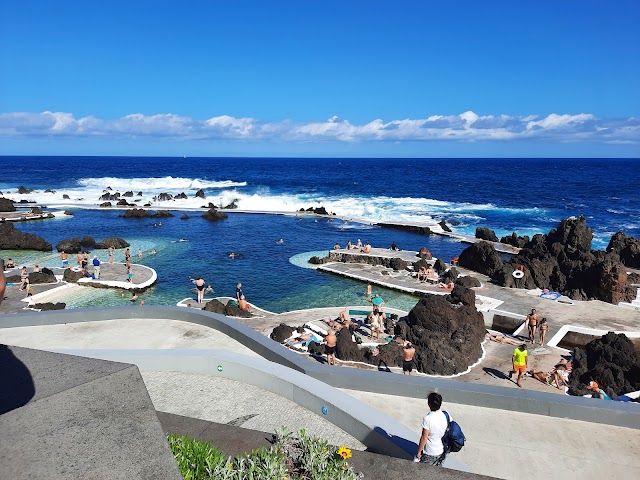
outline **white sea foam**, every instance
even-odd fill
[[[28,194],[18,194],[12,189],[4,194],[18,201],[24,199],[53,207],[94,207],[104,201],[99,199],[108,185],[113,193],[133,191],[134,197],[125,197],[128,202],[141,206],[151,202],[152,208],[175,210],[198,209],[210,202],[219,207],[224,207],[234,202],[239,210],[278,213],[293,213],[301,208],[322,207],[347,220],[353,219],[366,222],[414,223],[421,224],[435,223],[441,219],[452,220],[461,227],[476,225],[484,221],[487,216],[498,215],[516,215],[534,218],[544,217],[547,211],[537,208],[505,208],[489,203],[476,204],[465,202],[451,202],[427,198],[376,196],[342,196],[319,193],[275,193],[264,187],[247,186],[246,182],[236,182],[228,180],[209,180],[174,177],[129,179],[114,177],[82,178],[73,188],[58,188],[54,185],[49,186],[57,193],[46,193],[40,189]],[[174,196],[183,192],[187,195],[187,199],[160,201],[152,199],[162,193],[168,193]],[[200,189],[205,190],[206,199],[195,198],[195,192]],[[70,199],[64,199],[62,195],[68,195]],[[137,192],[142,192],[142,196],[137,196]]]

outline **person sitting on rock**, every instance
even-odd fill
[[[371,245],[367,243],[366,243],[362,249],[361,250],[362,253],[370,253],[371,251]]]
[[[432,267],[430,267],[426,269],[426,281],[430,281],[428,280],[435,281],[439,281],[439,277],[434,271]]]
[[[10,269],[17,268],[17,266],[15,262],[14,262],[10,257],[5,265],[5,269]]]
[[[417,278],[420,283],[422,283],[426,282],[427,278],[427,271],[425,267],[423,266],[421,266],[418,271]]]
[[[453,281],[451,281],[447,283],[439,282],[438,287],[439,285],[439,288],[448,290],[452,290],[454,287],[455,286]]]
[[[251,308],[247,301],[246,300],[244,295],[241,295],[240,299],[238,300],[238,304],[239,308],[245,311],[251,312]]]
[[[336,243],[333,248],[335,249],[333,250],[340,250],[341,248],[339,244],[340,243]]]
[[[600,388],[598,383],[594,381],[590,381],[589,385],[585,388],[592,391],[592,398],[595,398],[603,400],[613,400]]]
[[[35,273],[41,272],[40,271],[39,265],[35,265],[33,271]]]

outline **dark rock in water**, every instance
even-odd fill
[[[179,218],[182,220],[186,220],[190,218],[189,215],[185,214],[184,214]]]
[[[615,398],[620,395],[634,391],[640,390],[640,354],[634,351],[634,344],[623,334],[617,334],[610,332],[600,338],[593,340],[586,345],[584,349],[578,347],[574,348],[573,371],[570,377],[569,388],[569,393],[573,395],[582,395],[590,393],[585,387],[591,380],[596,381],[599,385],[610,397]]]
[[[52,246],[42,238],[30,233],[24,233],[14,227],[13,223],[7,222],[2,222],[0,225],[0,250],[27,250],[48,251],[52,251]]]
[[[383,266],[389,268],[393,268],[391,264],[399,266],[402,265],[397,261],[405,262],[399,258],[391,257],[392,258],[371,256],[367,254],[359,254],[347,253],[341,250],[331,250],[328,259],[322,259],[322,263],[334,261],[346,263],[362,263],[376,266],[377,265]],[[405,268],[409,264],[404,263]]]
[[[215,209],[219,208],[211,202],[210,201],[207,207],[207,205],[203,205],[201,208]]]
[[[327,263],[334,261],[329,257],[324,257],[312,256],[309,260],[308,262],[315,265],[319,265]]]
[[[118,200],[118,203],[117,201],[116,205],[121,206],[133,206],[135,205],[131,204],[124,199],[120,199],[122,200]],[[126,217],[126,214],[125,215]]]
[[[460,285],[467,288],[480,287],[481,287],[481,282],[476,278],[472,276],[461,276],[456,279],[455,282],[458,285]]]
[[[195,193],[195,197],[204,199],[205,198],[205,194],[203,190],[201,189],[200,189]]]
[[[422,259],[424,259],[428,260],[432,259],[432,256],[430,252],[426,247],[422,247],[419,251],[417,255],[419,257]]]
[[[33,272],[29,273],[29,280],[30,284],[39,284],[56,283],[57,281],[55,275],[52,273],[46,273],[41,271],[39,272]]]
[[[147,207],[151,207],[151,203],[146,203],[142,206]]]
[[[237,205],[238,199],[234,199],[231,203],[224,207],[224,209],[237,209],[238,207]]]
[[[65,194],[63,194],[63,199],[70,199],[69,195]]]
[[[485,330],[483,317],[471,303],[474,292],[457,285],[451,295],[446,296],[436,295],[425,295],[409,313],[408,317],[400,321],[398,326],[404,338],[412,343],[416,349],[414,360],[417,370],[424,373],[440,375],[450,375],[462,372],[479,359],[482,354],[481,344],[484,340]]]
[[[124,193],[121,195],[124,197],[133,197],[134,195],[132,191],[128,191]]]
[[[23,204],[35,203],[34,201],[30,201],[25,199],[23,199],[18,202],[18,203]]]
[[[90,236],[86,236],[79,242],[82,247],[94,249],[96,245],[96,242],[94,238]]]
[[[442,274],[445,270],[446,272],[447,267],[444,261],[439,258],[435,261],[433,269],[439,274]]]
[[[173,197],[171,194],[165,193],[161,193],[157,198],[158,201],[169,201],[173,199]]]
[[[108,207],[112,207],[112,203],[110,202],[104,202],[100,204],[100,207],[106,208]]]
[[[511,245],[515,247],[521,248],[525,245],[530,242],[530,236],[518,236],[516,232],[514,232],[509,236],[505,236],[500,239],[500,243],[507,244]]]
[[[105,194],[101,195],[99,199],[102,200],[110,201],[115,200],[113,201],[117,200],[117,198],[116,196],[109,193],[103,193]]]
[[[217,211],[215,208],[211,208],[201,216],[203,217],[203,218],[210,221],[215,221],[222,220],[227,218],[227,215],[222,212]]]
[[[213,299],[206,303],[204,307],[202,309],[209,312],[216,313],[223,315],[225,315],[225,311],[226,305],[216,299]]]
[[[56,244],[56,249],[59,253],[63,251],[67,253],[77,253],[82,250],[81,241],[80,237],[75,237],[70,239],[64,239]]]
[[[142,209],[135,208],[126,210],[124,214],[124,218],[148,218],[152,216],[150,212],[146,210]]]
[[[188,198],[186,194],[183,192],[181,192],[181,193],[175,196],[174,199],[186,199]]]
[[[66,305],[67,304],[63,302],[55,303],[48,302],[46,303],[39,303],[35,304],[30,308],[37,309],[43,311],[60,310],[65,309]]]
[[[117,249],[125,248],[131,245],[123,239],[118,237],[109,237],[96,244],[96,249],[107,249],[111,246]]]
[[[283,342],[292,335],[295,329],[283,323],[275,327],[270,335],[271,339],[279,343]]]
[[[459,255],[458,264],[462,267],[490,276],[495,272],[502,268],[503,262],[493,245],[485,241],[479,241],[469,246]]]
[[[74,213],[70,211],[65,210],[63,213],[65,214],[63,215],[70,216],[74,216]]]
[[[314,213],[320,215],[328,215],[328,213],[324,206],[319,207],[314,209]]]
[[[605,251],[617,254],[620,258],[620,260],[625,266],[633,268],[640,268],[640,239],[634,237],[628,236],[622,232],[618,232],[613,235]]]
[[[476,230],[475,237],[480,239],[489,241],[498,242],[498,239],[494,231],[490,229],[487,227],[477,227]]]
[[[438,222],[438,226],[439,224],[443,230],[443,231],[448,232],[452,232],[452,231],[448,226],[445,221],[446,220],[441,220],[443,221]]]
[[[0,198],[0,212],[12,212],[16,211],[16,209],[14,205],[14,201],[6,198]]]
[[[43,192],[46,193],[50,193],[55,194],[56,192],[56,191],[51,189],[47,189]]]
[[[158,210],[157,212],[151,215],[151,217],[158,218],[164,218],[173,217],[175,216],[166,210]]]
[[[82,271],[75,271],[70,268],[68,268],[64,270],[63,279],[65,282],[72,283],[77,283],[78,280],[85,277]]]
[[[28,194],[33,192],[33,189],[30,189],[23,186],[19,186],[18,189],[17,193],[20,194]]]
[[[297,211],[301,212],[305,212],[305,209],[303,208],[301,208]]]
[[[358,346],[352,339],[352,335],[348,328],[344,328],[336,333],[337,338],[336,351],[336,357],[344,361],[352,361],[365,362],[366,360],[364,353]]]
[[[310,212],[313,213],[314,207],[310,207],[306,209],[306,212]]]
[[[138,191],[136,195],[138,196],[142,196],[143,194],[143,192],[142,191]]]
[[[109,186],[107,186],[105,190],[113,191],[111,190],[113,189]]]

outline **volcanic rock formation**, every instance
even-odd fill
[[[35,235],[34,234],[24,233],[14,227],[14,225],[9,222],[0,223],[0,250],[27,250],[50,251],[52,250],[52,246],[42,238]]]
[[[215,208],[211,208],[201,216],[203,218],[209,221],[215,221],[222,220],[227,218],[227,215],[225,213],[217,211]]]
[[[634,344],[623,334],[617,334],[610,332],[600,338],[593,340],[586,345],[584,350],[578,347],[574,349],[573,369],[570,379],[570,395],[582,395],[590,393],[585,387],[591,380],[596,381],[599,385],[612,399],[620,395],[634,391],[640,390],[640,354],[634,351]]]
[[[480,239],[494,242],[498,242],[498,239],[494,231],[487,227],[477,227],[476,230],[475,237]]]
[[[622,263],[627,267],[636,268],[640,268],[640,239],[628,236],[622,232],[618,232],[613,235],[606,249],[607,252],[618,254]]]

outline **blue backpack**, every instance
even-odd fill
[[[447,420],[448,426],[442,438],[443,446],[444,444],[445,453],[460,451],[463,447],[465,442],[465,436],[457,422],[451,420],[449,415],[445,410],[443,412]]]

